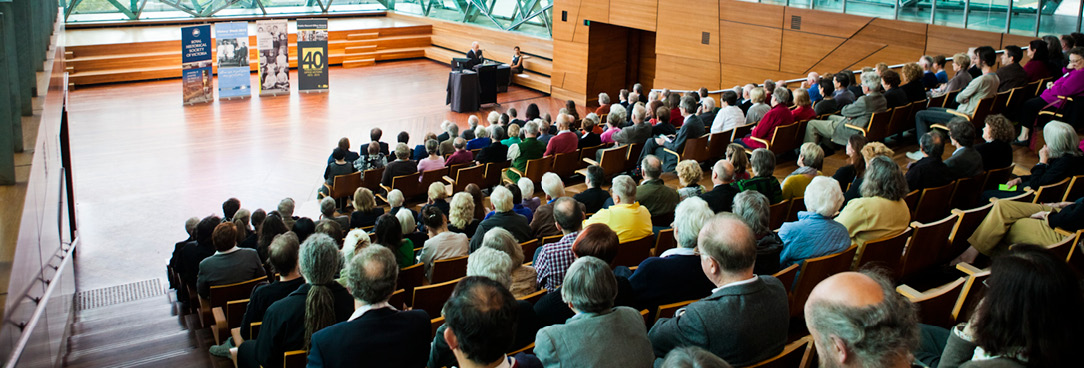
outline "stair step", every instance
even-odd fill
[[[378,33],[356,33],[347,35],[347,40],[352,41],[361,40],[376,39],[381,35]]]
[[[375,59],[371,58],[367,59],[349,60],[344,60],[342,64],[342,68],[354,68],[375,65]]]
[[[361,53],[373,52],[377,50],[377,45],[366,45],[364,46],[353,46],[345,48],[345,54],[347,55]]]

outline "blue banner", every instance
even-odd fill
[[[249,60],[250,52],[250,40],[248,34],[248,22],[230,22],[215,24],[216,40],[216,59],[218,63],[218,81],[219,99],[238,97],[251,97],[250,66]]]
[[[182,27],[182,64],[183,104],[209,102],[213,100],[213,92],[211,72],[212,55],[210,25],[197,25],[199,26]]]

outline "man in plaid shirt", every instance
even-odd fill
[[[572,250],[572,246],[582,226],[584,215],[578,202],[570,197],[561,197],[554,202],[553,216],[557,227],[565,235],[555,243],[545,244],[540,250],[534,264],[537,274],[538,287],[551,291],[555,290],[562,283],[567,270],[575,260],[575,256]]]

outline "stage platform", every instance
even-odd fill
[[[106,83],[138,81],[181,77],[181,25],[145,26],[66,30],[67,69],[70,74],[70,83],[75,86]],[[359,17],[355,18],[332,18],[328,20],[329,34],[328,48],[329,64],[353,67],[372,65],[378,61],[423,58],[431,44],[432,24],[402,18],[380,17]],[[296,69],[296,22],[291,20],[289,24],[290,66]],[[250,67],[253,72],[259,68],[256,47],[250,47]],[[249,22],[250,45],[256,45],[255,22]]]

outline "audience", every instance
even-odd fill
[[[732,366],[722,359],[702,348],[693,346],[689,346],[675,349],[668,353],[661,364],[661,368],[732,368]]]
[[[817,116],[822,116],[828,114],[832,114],[840,110],[840,106],[835,99],[834,77],[828,76],[830,77],[822,77],[817,84],[817,88],[821,97],[821,98],[814,106],[814,110]]]
[[[579,136],[577,145],[579,149],[590,147],[596,147],[601,145],[602,143],[600,134],[594,131],[597,126],[597,122],[598,116],[592,113],[587,115],[581,122],[581,135]]]
[[[618,234],[619,242],[623,243],[640,239],[652,234],[651,213],[637,202],[637,187],[634,180],[625,174],[613,178],[611,188],[614,205],[600,210],[583,222],[584,226],[596,223],[606,224]]]
[[[273,272],[279,275],[272,283],[257,286],[252,292],[244,314],[241,321],[241,326],[248,326],[252,323],[262,322],[267,309],[274,303],[284,298],[305,284],[305,280],[301,275],[298,265],[299,241],[294,233],[286,233],[276,236],[269,247],[270,255],[269,259]],[[210,352],[215,356],[230,357],[228,347],[232,347],[232,339],[226,339],[228,342],[227,346],[220,345],[212,346]],[[251,338],[249,328],[239,328],[239,334],[243,342]]]
[[[479,127],[475,129],[475,138],[468,141],[465,147],[468,150],[482,149],[489,146],[494,142],[490,134],[490,129],[485,127]],[[490,125],[491,127],[498,125]]]
[[[680,201],[690,197],[697,197],[701,195],[705,192],[705,188],[699,184],[703,174],[698,161],[692,160],[683,160],[677,164],[676,168],[680,187],[677,191]]]
[[[926,95],[926,89],[922,82],[924,74],[921,66],[916,63],[907,63],[901,68],[901,72],[903,79],[901,89],[903,89],[907,96],[909,101],[918,101],[924,99]]]
[[[384,214],[384,209],[376,204],[374,195],[371,190],[363,187],[357,189],[354,194],[353,203],[354,210],[350,215],[350,219],[348,228],[365,228],[375,225],[377,218]],[[401,192],[396,191],[401,204],[402,197]],[[393,197],[389,193],[389,200]]]
[[[715,214],[704,200],[695,197],[681,202],[676,209],[672,233],[678,247],[666,251],[657,257],[650,257],[640,263],[628,279],[637,298],[636,304],[651,308],[661,305],[702,298],[709,295],[714,286],[700,269],[701,258],[696,252],[698,235],[702,227]]]
[[[477,163],[481,164],[503,162],[507,159],[508,146],[501,141],[505,138],[505,130],[500,126],[492,125],[487,128],[490,144],[482,148],[474,158]],[[510,125],[510,127],[515,127],[518,131],[518,125]]]
[[[1010,143],[1012,143],[1014,131],[1013,124],[1002,114],[991,115],[986,118],[983,130],[982,139],[985,141],[975,146],[975,150],[979,153],[982,158],[982,163],[983,167],[986,171],[1007,167],[1013,164],[1013,149]]]
[[[442,214],[446,214],[450,213],[450,205],[447,200],[447,189],[440,181],[430,183],[427,192],[427,202],[422,208],[423,212],[427,207],[436,207],[440,209]],[[424,231],[425,223],[424,218],[420,215],[416,217],[416,221],[419,225],[418,230]]]
[[[1029,140],[1029,131],[1035,128],[1035,122],[1040,110],[1051,108],[1060,109],[1065,102],[1057,96],[1078,96],[1084,92],[1084,47],[1078,45],[1067,52],[1068,63],[1065,67],[1065,74],[1051,84],[1037,96],[1027,100],[1021,105],[1016,113],[1016,121],[1020,123],[1021,131],[1016,142],[1021,145],[1026,145]]]
[[[203,260],[214,255],[217,249],[213,239],[213,233],[218,225],[222,223],[222,218],[212,215],[201,219],[196,227],[195,234],[196,240],[186,243],[180,250],[176,251],[170,263],[179,275],[184,284],[191,286],[197,284],[198,275],[200,271],[200,265]],[[181,289],[178,293],[181,300],[189,300],[188,290]]]
[[[1003,92],[1008,91],[1014,88],[1025,86],[1029,81],[1027,73],[1020,64],[1024,53],[1020,47],[1013,45],[1004,46],[1004,51],[1001,56],[1000,65],[996,72],[999,82],[997,92]]]
[[[553,205],[559,198],[566,197],[565,187],[560,177],[556,173],[548,172],[542,176],[542,186],[543,190],[546,194],[547,202],[536,209],[534,213],[530,225],[534,237],[539,238],[561,235],[561,230],[555,225]],[[581,210],[585,207],[581,204]]]
[[[348,163],[352,163],[360,157],[358,153],[350,150],[350,142],[347,137],[343,137],[338,141],[337,148],[338,149],[345,153],[344,160]],[[330,164],[336,161],[333,154],[329,156],[327,164]]]
[[[403,253],[412,257],[409,265],[416,263],[414,258],[416,255],[412,252],[407,252],[407,249],[418,248],[428,240],[428,234],[421,231],[420,227],[424,226],[415,221],[421,217],[414,217],[412,212],[401,209],[393,215],[399,221],[401,233],[403,238],[402,242],[404,247],[409,244],[410,248],[402,249]],[[417,247],[414,245],[420,245]]]
[[[753,273],[768,275],[778,272],[780,254],[783,247],[783,243],[779,236],[771,230],[770,217],[770,207],[767,199],[763,194],[753,191],[747,191],[735,195],[733,206],[733,214],[741,218],[753,233],[757,241],[757,257]]]
[[[749,160],[749,156],[744,147],[739,144],[731,143],[726,147],[725,159],[731,163],[734,168],[734,180],[737,181],[748,179],[751,177],[748,171],[750,165]]]
[[[473,155],[470,151],[466,149],[466,139],[459,137],[453,141],[453,147],[455,148],[455,152],[447,158],[444,164],[450,167],[454,165],[464,164],[468,164],[474,161]]]
[[[476,250],[481,246],[483,238],[487,231],[493,228],[500,227],[512,233],[518,243],[522,243],[530,240],[532,236],[529,224],[525,217],[512,211],[513,207],[513,198],[512,193],[507,187],[499,186],[493,189],[490,200],[494,207],[494,213],[486,219],[480,222],[476,231],[471,238],[470,249],[471,253]]]
[[[798,168],[784,179],[781,190],[783,200],[790,199],[802,196],[805,191],[805,188],[813,178],[823,174],[821,172],[823,166],[824,152],[821,147],[813,143],[804,143],[799,150],[799,156],[797,162]]]
[[[624,145],[636,143],[642,143],[648,140],[652,134],[652,127],[645,122],[646,109],[638,104],[633,107],[631,116],[632,120],[632,124],[617,131],[611,135],[611,139],[619,145]]]
[[[605,175],[601,167],[595,165],[591,165],[586,168],[587,173],[585,177],[585,185],[587,189],[580,193],[576,194],[573,198],[585,206],[585,213],[593,214],[601,210],[606,201],[611,197],[608,192],[600,188],[600,184],[604,182]]]
[[[412,240],[403,238],[403,228],[397,216],[392,214],[384,214],[379,217],[375,225],[372,241],[374,245],[380,245],[388,248],[395,254],[399,267],[402,268],[415,264],[413,245]]]
[[[529,303],[516,300],[502,283],[487,277],[477,276],[469,276],[460,281],[443,308],[444,325],[437,329],[427,367],[457,366],[463,368],[512,366],[527,366],[528,362],[509,357],[505,353],[514,348],[522,335],[533,342],[534,330],[524,325],[525,314],[533,315]]]
[[[956,261],[973,262],[980,252],[989,256],[996,256],[1008,249],[1009,244],[1026,244],[1051,245],[1063,240],[1064,236],[1053,230],[1057,228],[1074,232],[1084,227],[1084,197],[1068,202],[1041,204],[1004,200],[996,200],[989,213],[967,241],[971,246]]]
[[[423,172],[445,168],[445,160],[440,151],[440,144],[435,140],[428,140],[425,144],[426,151],[428,155],[425,159],[419,160],[417,164],[417,172]],[[419,178],[420,181],[423,178]]]
[[[960,105],[953,111],[968,115],[973,115],[980,100],[992,97],[999,91],[999,76],[992,72],[996,57],[994,49],[988,46],[983,46],[975,50],[982,75],[975,78],[957,95],[955,101]],[[957,116],[948,109],[937,107],[930,107],[917,113],[915,117],[916,131],[916,136],[923,136],[933,124],[946,124],[953,118]]]
[[[375,127],[370,130],[370,145],[373,143],[377,143],[379,147],[378,148],[379,153],[385,156],[389,155],[389,147],[388,143],[381,141],[382,135],[382,131],[379,127]],[[404,137],[405,132],[401,132],[397,138],[399,142],[405,142],[409,140],[409,136]]]
[[[548,140],[543,156],[574,152],[578,149],[579,141],[578,136],[570,130],[570,122],[571,116],[566,114],[559,114],[557,117],[557,124],[558,134]]]
[[[454,152],[453,140],[459,135],[459,128],[457,124],[446,120],[445,133],[438,136],[439,146],[439,155],[442,156],[448,155]],[[426,142],[428,151],[428,141],[426,141]]]
[[[640,156],[637,162],[641,162],[649,155],[654,155],[663,159],[663,170],[666,172],[673,172],[677,163],[677,157],[665,151],[668,150],[679,153],[683,151],[685,144],[688,139],[701,137],[705,132],[704,124],[698,117],[694,115],[697,109],[696,101],[690,97],[683,97],[681,101],[681,114],[683,122],[675,137],[657,137],[653,139],[648,139]]]
[[[673,217],[673,212],[681,198],[676,190],[666,185],[661,178],[662,172],[662,162],[655,155],[648,155],[643,158],[641,165],[644,179],[636,189],[636,202],[640,203],[651,215],[653,226],[668,226]]]
[[[832,75],[832,80],[834,93],[832,95],[837,105],[837,109],[840,109],[854,102],[857,96],[848,88],[851,85],[852,77],[848,72],[844,71]],[[822,91],[822,93],[828,91]]]
[[[480,220],[484,219],[486,213],[488,212],[486,207],[483,202],[485,196],[482,193],[481,189],[478,184],[472,183],[465,186],[465,192],[470,193],[474,202],[474,214],[473,218],[480,221]],[[468,234],[473,234],[473,232],[468,232]]]
[[[972,78],[971,74],[966,71],[967,67],[971,64],[971,58],[965,53],[958,53],[953,56],[953,66],[954,74],[953,78],[936,90],[931,91],[931,94],[936,97],[955,91],[959,91],[963,89],[971,82]]]
[[[319,190],[322,195],[329,195],[330,189],[334,183],[334,179],[336,176],[347,175],[356,172],[353,162],[347,162],[345,158],[345,151],[340,148],[336,148],[332,154],[333,162],[329,163],[324,173],[325,185],[320,188]],[[230,220],[227,216],[226,220]]]
[[[439,142],[437,135],[431,132],[425,134],[424,138],[421,142],[421,144],[416,145],[413,151],[412,159],[415,161],[421,160],[427,157],[428,155],[426,148],[426,143],[430,140],[436,140]],[[446,121],[442,125],[442,130],[450,122]],[[442,136],[446,136],[448,134],[443,132]]]
[[[287,233],[290,229],[286,227],[279,213],[272,211],[262,223],[257,232],[257,251],[261,260],[266,260],[268,256],[268,248],[276,235]]]
[[[355,170],[362,172],[362,177],[364,180],[364,175],[367,170],[384,168],[387,164],[387,156],[379,151],[381,146],[376,142],[372,142],[367,147],[366,155],[357,159],[353,163]]]
[[[498,250],[507,254],[511,263],[510,276],[510,283],[508,287],[515,297],[521,298],[538,291],[537,274],[535,267],[525,265],[525,256],[522,248],[510,232],[498,227],[486,233],[482,243],[482,248],[492,248]]]
[[[919,138],[919,143],[923,158],[911,165],[905,176],[909,190],[920,190],[928,188],[940,187],[951,183],[955,175],[942,160],[943,150],[943,145],[935,140],[933,134],[927,133]]]
[[[783,197],[781,186],[777,178],[773,176],[775,165],[775,154],[768,150],[763,148],[759,148],[753,151],[751,159],[752,178],[739,181],[733,184],[738,191],[754,190],[759,192],[767,197],[772,205],[782,201]]]
[[[416,163],[410,160],[410,150],[406,144],[399,143],[395,148],[395,155],[397,159],[387,164],[381,182],[382,186],[392,187],[392,180],[394,177],[412,174],[418,172],[418,167]]]
[[[709,296],[691,304],[677,312],[673,318],[659,318],[649,333],[655,356],[664,357],[673,349],[686,346],[702,347],[735,366],[747,366],[776,355],[782,351],[787,339],[789,316],[787,293],[781,282],[772,276],[756,276],[753,271],[757,253],[755,235],[738,217],[722,213],[709,220],[698,235],[698,244],[703,272],[716,287]]]
[[[301,217],[294,222],[294,224],[290,230],[298,235],[299,239],[302,243],[311,235],[315,233],[316,227],[314,221],[307,217]]]
[[[521,178],[515,183],[520,192],[521,198],[519,202],[514,202],[529,210],[530,215],[525,215],[530,222],[533,218],[533,214],[541,204],[541,198],[534,196],[535,190],[534,182],[527,178]]]
[[[897,164],[886,156],[876,156],[869,160],[860,187],[862,198],[856,198],[847,204],[836,219],[848,229],[852,243],[858,245],[860,253],[867,241],[897,234],[909,226],[911,218],[908,206],[903,197],[909,192],[906,181]],[[868,148],[873,144],[865,146]]]
[[[824,177],[816,177],[806,187],[804,193],[804,202],[806,210],[798,212],[798,221],[785,223],[780,227],[778,234],[784,245],[783,249],[779,257],[779,264],[782,269],[808,259],[837,253],[847,249],[852,244],[847,227],[832,219],[838,214],[844,199],[842,191],[835,179]]]
[[[887,103],[886,108],[889,109],[909,104],[910,102],[906,93],[900,86],[900,77],[897,72],[890,70],[886,70],[880,74],[881,78],[882,87],[884,91],[883,95],[885,98]]]
[[[975,134],[974,125],[966,119],[962,118],[955,118],[948,123],[950,143],[956,148],[950,157],[944,160],[944,163],[948,168],[951,174],[949,178],[968,178],[984,173],[983,159],[981,155],[973,146],[975,138]]]
[[[570,267],[560,290],[561,299],[571,307],[576,314],[564,324],[544,327],[538,331],[533,351],[544,366],[558,366],[564,363],[573,362],[577,365],[597,367],[645,367],[652,363],[651,345],[644,330],[643,319],[637,310],[627,307],[614,307],[614,300],[618,293],[618,283],[606,262],[598,258],[586,256],[576,260]]]
[[[424,264],[426,277],[431,280],[432,265],[434,261],[459,257],[468,255],[469,247],[469,240],[465,234],[449,231],[444,214],[436,205],[422,209],[422,219],[428,231],[428,237],[420,253],[419,262]]]
[[[745,112],[745,125],[757,124],[771,108],[770,106],[764,103],[767,97],[768,92],[764,88],[756,87],[749,92],[749,100],[751,104]]]
[[[794,122],[811,120],[816,117],[816,113],[812,107],[812,102],[807,90],[802,88],[794,89],[793,95],[795,107],[791,112]]]
[[[336,222],[339,226],[340,229],[350,229],[350,220],[348,216],[336,216],[336,210],[337,204],[335,199],[330,197],[326,197],[320,201],[321,220],[328,220]],[[242,233],[251,232],[247,228],[247,226],[240,226],[239,229]],[[248,238],[248,234],[244,234],[244,238]],[[247,213],[247,210],[242,209]]]
[[[339,322],[312,334],[307,367],[347,367],[361,364],[377,366],[422,366],[426,360],[431,330],[428,314],[420,310],[398,311],[387,302],[395,290],[398,273],[395,257],[388,249],[381,247],[367,247],[350,259],[344,272],[346,281],[356,308],[346,321],[338,320]],[[325,320],[320,323],[330,324],[331,320]]]
[[[838,145],[845,145],[849,136],[862,133],[845,125],[857,126],[864,129],[868,128],[872,114],[885,111],[887,107],[887,102],[885,98],[879,91],[881,84],[881,77],[874,72],[863,72],[861,76],[863,96],[858,98],[854,103],[843,107],[839,115],[830,115],[827,120],[811,120],[808,124],[803,142],[821,142],[823,147],[830,141]],[[827,155],[831,155],[835,150],[825,150]],[[822,142],[822,137],[827,140]]]
[[[1038,151],[1039,162],[1031,170],[1030,175],[1018,177],[1009,181],[1005,186],[1017,189],[1009,191],[990,190],[984,193],[985,197],[1007,198],[1022,193],[1026,186],[1036,190],[1041,186],[1056,183],[1070,177],[1078,175],[1084,175],[1084,156],[1080,147],[1080,139],[1076,132],[1075,128],[1068,124],[1058,121],[1052,121],[1044,127],[1043,133],[1046,145]]]

